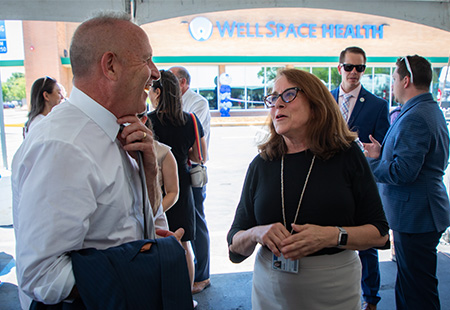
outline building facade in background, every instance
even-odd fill
[[[415,54],[423,55],[432,63],[435,74],[432,93],[438,95],[438,79],[441,68],[447,65],[450,49],[450,32],[405,21],[373,15],[333,10],[298,8],[271,8],[238,10],[183,16],[141,25],[148,34],[153,48],[155,62],[161,70],[176,65],[186,66],[192,76],[191,87],[208,99],[211,110],[219,111],[224,104],[231,108],[231,115],[265,110],[262,100],[269,92],[277,69],[281,67],[294,67],[309,71],[319,77],[330,90],[340,85],[340,78],[337,69],[339,52],[346,47],[354,45],[363,48],[368,56],[367,67],[362,83],[368,90],[387,100],[393,108],[396,104],[391,93],[391,78],[397,57]],[[24,63],[28,94],[34,79],[46,75],[52,76],[62,83],[70,95],[72,77],[68,52],[71,38],[78,23],[56,22],[23,21]],[[230,87],[222,87],[225,83]]]

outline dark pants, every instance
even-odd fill
[[[437,252],[436,248],[443,232],[417,233],[411,234],[394,231],[394,241],[397,263],[397,276],[395,289],[395,293],[397,310],[419,310],[428,309],[426,310],[440,309],[440,304],[438,292],[438,281],[436,276],[437,266]]]
[[[210,278],[210,242],[209,233],[205,216],[203,203],[206,197],[206,186],[200,188],[193,188],[193,193],[195,206],[196,220],[196,235],[195,239],[192,243],[193,250],[195,255],[195,275],[194,282],[199,282]]]
[[[359,251],[359,256],[361,261],[362,267],[362,272],[361,285],[364,299],[367,303],[377,305],[381,298],[379,294],[380,284],[380,274],[379,265],[378,252],[375,248],[371,248],[363,251]]]

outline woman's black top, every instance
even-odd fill
[[[379,230],[381,235],[386,235],[389,229],[375,181],[366,159],[355,142],[349,148],[336,154],[328,160],[322,160],[316,157],[303,198],[296,224],[314,224],[324,226],[358,226],[366,224],[372,224]],[[235,233],[257,226],[271,224],[279,222],[283,224],[281,200],[281,159],[266,161],[258,154],[251,163],[248,169],[242,192],[233,223],[227,237],[229,246]],[[309,150],[298,153],[285,155],[284,164],[284,186],[287,229],[291,232],[291,224],[294,220],[300,196],[313,156]],[[325,248],[312,255],[333,254],[342,250],[337,248]],[[230,259],[234,262],[240,262],[247,257],[230,252]]]

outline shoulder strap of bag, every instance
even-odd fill
[[[197,120],[194,114],[192,113],[189,114],[191,115],[194,125],[194,129],[197,145],[197,149],[199,156],[199,158],[201,162],[201,164],[203,164],[203,160],[201,150],[200,139],[198,129]]]

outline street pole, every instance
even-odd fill
[[[1,71],[0,74],[0,103],[1,107],[0,118],[0,128],[1,144],[2,148],[3,166],[7,171],[8,169],[7,155],[6,146],[5,131],[4,116],[3,97],[1,81]]]

